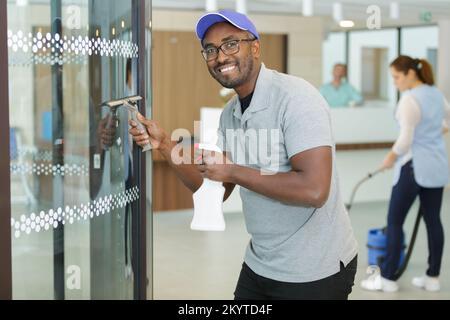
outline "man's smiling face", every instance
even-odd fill
[[[255,63],[255,59],[259,53],[259,50],[255,50],[254,46],[259,46],[259,42],[256,40],[254,41],[241,41],[238,43],[239,47],[239,52],[231,55],[225,55],[220,49],[216,59],[207,62],[208,69],[213,78],[217,80],[223,87],[230,88],[235,88],[241,86],[249,80],[253,71]],[[252,39],[255,37],[247,32],[239,29],[226,22],[222,22],[216,24],[209,28],[202,42],[204,50],[211,46],[218,47],[224,43],[231,40]]]

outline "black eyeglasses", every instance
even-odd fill
[[[212,46],[214,45],[210,45],[201,51],[204,58],[207,62],[210,61],[215,60],[218,56],[219,52],[219,48],[225,55],[232,55],[238,53],[240,49],[239,44],[242,41],[246,41],[251,42],[257,40],[255,39],[235,39],[237,40],[233,40],[227,41],[223,43],[218,47]]]

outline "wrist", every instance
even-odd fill
[[[159,147],[159,150],[166,160],[168,156],[170,158],[172,150],[175,144],[174,142],[169,139],[165,138],[167,139],[162,140]]]
[[[235,164],[230,164],[229,167],[229,179],[228,177],[229,183],[238,184],[239,170],[239,166]]]

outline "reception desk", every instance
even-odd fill
[[[338,149],[343,146],[360,145],[355,149],[365,149],[361,146],[367,145],[368,149],[374,149],[370,146],[376,145],[391,144],[396,140],[398,133],[398,128],[394,116],[394,108],[386,103],[376,102],[369,102],[364,105],[357,107],[330,108],[333,131],[336,144]]]

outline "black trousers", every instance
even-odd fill
[[[414,177],[413,163],[410,161],[402,167],[399,182],[393,187],[390,201],[387,225],[387,251],[385,260],[381,267],[381,273],[383,277],[391,280],[395,280],[395,274],[398,268],[403,243],[403,225],[407,215],[415,199],[419,197],[421,206],[424,210],[424,219],[427,231],[429,252],[428,261],[429,267],[426,274],[431,277],[437,277],[440,273],[444,243],[444,232],[440,216],[443,194],[443,188],[424,188],[417,184]]]
[[[244,262],[239,278],[235,292],[235,300],[347,300],[350,293],[351,293],[357,268],[357,256],[346,266],[340,261],[340,271],[334,275],[328,277],[317,281],[304,283],[293,283],[277,281],[260,276],[254,273]]]

